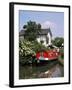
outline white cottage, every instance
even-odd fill
[[[40,29],[42,30],[38,33],[37,38],[37,40],[40,44],[41,42],[46,46],[52,45],[51,44],[52,37],[52,33],[50,29],[50,28],[46,29]],[[26,30],[21,30],[19,33],[19,37],[20,39],[24,39],[25,31]]]

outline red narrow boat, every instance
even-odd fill
[[[53,60],[58,59],[59,53],[60,52],[56,52],[58,51],[54,49],[52,50],[45,51],[37,52],[36,55],[37,60],[45,60],[43,61],[47,60],[45,61],[49,60]]]

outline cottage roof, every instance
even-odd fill
[[[47,29],[41,29],[40,33],[39,31],[38,34],[39,35],[47,35],[49,32],[52,37],[52,33],[49,27],[48,29]],[[19,32],[19,36],[21,36],[25,35],[25,30],[22,30]]]
[[[22,29],[19,33],[19,36],[23,36],[25,33],[24,29],[23,31]]]
[[[47,35],[49,32],[51,35],[52,36],[51,30],[49,29],[41,29],[41,31],[37,34],[42,35]]]

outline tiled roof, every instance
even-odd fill
[[[25,30],[21,30],[19,33],[19,36],[23,36],[25,34]]]
[[[40,33],[39,31],[38,34],[39,35],[47,35],[49,32],[52,37],[52,33],[50,29],[41,29]],[[21,30],[19,33],[19,36],[23,36],[25,34],[25,30]]]

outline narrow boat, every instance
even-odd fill
[[[37,62],[43,62],[53,60],[57,60],[59,55],[59,51],[58,53],[56,49],[52,49],[54,50],[43,51],[39,52],[36,53],[36,58]]]

